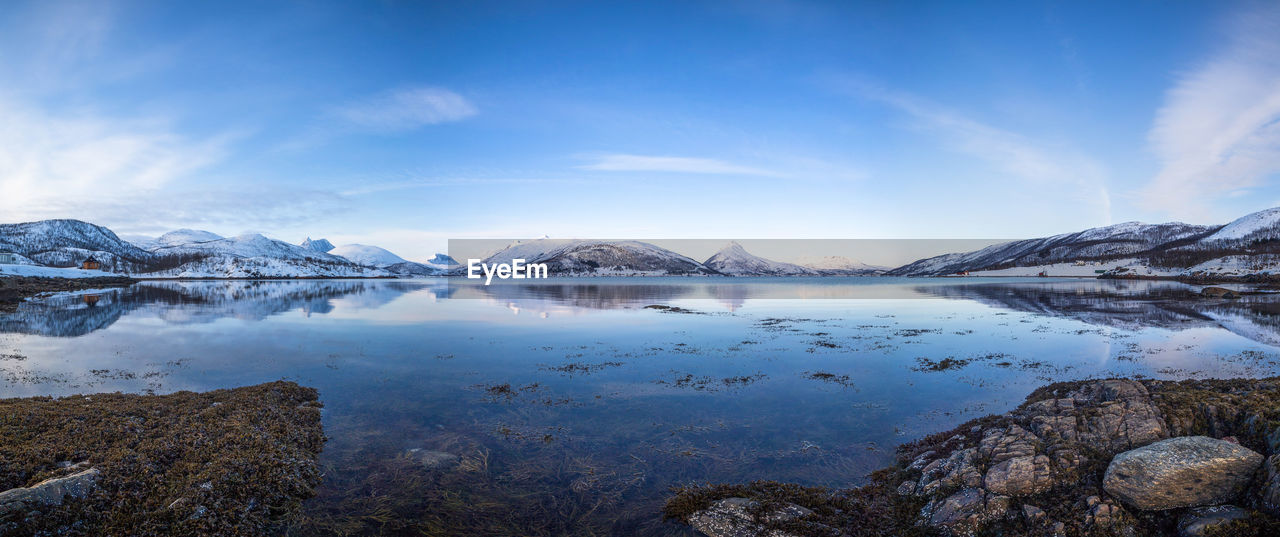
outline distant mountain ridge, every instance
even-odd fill
[[[1280,207],[1248,214],[1225,225],[1194,225],[1177,222],[1154,224],[1130,222],[1039,238],[1006,242],[974,251],[950,253],[921,259],[890,270],[834,255],[808,257],[791,264],[754,255],[733,241],[703,262],[647,242],[622,240],[542,239],[515,242],[485,258],[486,263],[509,263],[514,259],[547,264],[552,275],[625,276],[721,275],[726,276],[853,276],[857,275],[934,276],[958,274],[1008,276],[1045,274],[1075,276],[1225,277],[1264,276],[1280,278]],[[179,229],[154,238],[137,237],[128,242],[105,227],[77,220],[64,219],[0,225],[0,253],[9,254],[6,262],[51,267],[73,267],[92,257],[107,272],[162,278],[300,278],[431,276],[460,274],[466,270],[447,254],[438,254],[427,263],[409,261],[377,246],[353,244],[335,248],[327,239],[306,239],[300,246],[253,233],[228,238],[203,230]]]
[[[126,241],[107,228],[78,220],[63,219],[15,224],[0,224],[0,253],[15,253],[18,263],[55,267],[76,267],[89,258],[99,262],[103,271],[152,278],[330,278],[440,275],[449,269],[409,262],[379,248],[397,261],[389,268],[378,267],[325,252],[333,248],[325,239],[304,241],[304,245],[296,245],[257,234],[246,234],[229,238],[203,230],[179,229],[154,238],[139,237]]]
[[[877,275],[888,271],[891,267],[871,265],[841,256],[807,256],[793,260],[795,264],[815,270],[824,275]]]
[[[539,263],[548,265],[548,273],[558,275],[599,275],[624,276],[687,275],[709,275],[717,272],[688,257],[654,245],[638,241],[617,241],[554,239],[539,239],[528,241],[518,241],[487,257],[484,262],[488,264],[501,263],[510,263],[515,259],[524,259],[526,263]]]
[[[1166,277],[1180,276],[1197,277],[1245,276],[1251,274],[1280,274],[1280,208],[1272,208],[1246,215],[1225,225],[1207,226],[1180,223],[1148,224],[1130,222],[1048,237],[1003,243],[972,252],[946,254],[916,261],[889,271],[889,275],[917,276],[954,274],[960,272],[1014,273],[1017,267],[1043,268],[1047,276],[1062,270],[1058,264],[1084,264],[1097,268],[1085,273]]]

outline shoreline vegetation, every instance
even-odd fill
[[[0,535],[275,535],[298,518],[302,501],[313,496],[321,478],[316,460],[324,442],[317,391],[291,382],[281,381],[202,393],[181,392],[165,395],[104,394],[0,399]]]
[[[1056,383],[1036,389],[1023,404],[1009,413],[984,417],[898,447],[896,464],[873,473],[869,484],[854,489],[838,490],[762,481],[745,484],[710,484],[676,489],[664,508],[666,518],[691,525],[708,537],[759,535],[787,536],[926,536],[991,535],[1014,536],[1087,536],[1228,535],[1237,537],[1280,535],[1280,377],[1262,379],[1164,381],[1116,379]]]
[[[108,276],[84,278],[61,278],[18,276],[2,276],[0,280],[0,312],[12,311],[20,303],[28,298],[51,293],[127,287],[139,280],[122,276]]]

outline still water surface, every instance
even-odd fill
[[[1195,298],[1195,288],[1176,283],[1041,279],[898,279],[892,278],[553,280],[525,285],[472,286],[438,280],[147,282],[93,296],[61,295],[26,303],[15,313],[0,316],[0,397],[114,391],[163,393],[249,385],[284,378],[317,388],[325,407],[325,482],[293,533],[300,534],[688,534],[687,528],[662,521],[660,506],[672,485],[769,479],[838,488],[861,484],[868,472],[890,463],[894,446],[982,415],[1008,411],[1037,386],[1053,381],[1116,376],[1170,379],[1275,375],[1280,358],[1280,300],[1264,295],[1230,301]],[[422,464],[428,451],[455,455],[437,468]]]

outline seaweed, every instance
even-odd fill
[[[0,522],[0,535],[274,535],[297,519],[303,500],[312,496],[321,479],[316,460],[324,443],[317,391],[289,382],[279,381],[260,385],[202,393],[182,392],[167,395],[101,394],[0,400],[0,489],[29,486],[53,475],[71,463],[86,462],[101,472],[96,488],[83,498],[41,508],[38,514],[22,513]]]

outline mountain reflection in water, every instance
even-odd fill
[[[1280,302],[1275,295],[1248,295],[1236,300],[1200,298],[1197,287],[1171,282],[1033,278],[641,278],[633,279],[564,279],[486,286],[458,280],[147,281],[122,289],[55,295],[24,303],[0,319],[0,397],[80,393],[206,390],[286,379],[319,389],[327,442],[320,459],[326,473],[318,496],[306,502],[297,535],[378,535],[387,521],[417,531],[422,520],[473,521],[483,527],[452,528],[456,534],[598,534],[687,535],[687,530],[662,521],[660,505],[675,484],[767,479],[835,487],[857,484],[893,458],[893,446],[1016,406],[1034,388],[1053,381],[1124,376],[1170,379],[1275,375],[1280,364]],[[459,456],[459,469],[425,468],[411,456],[424,450]],[[473,501],[444,501],[441,490],[456,491]]]

